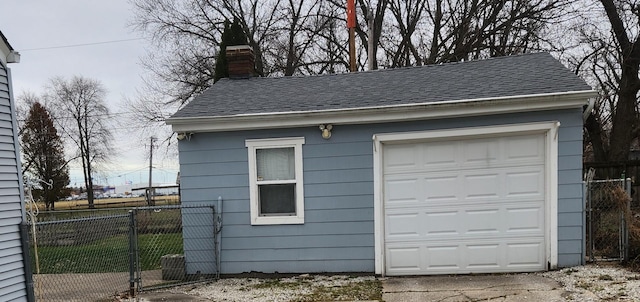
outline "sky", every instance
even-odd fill
[[[85,0],[3,0],[0,4],[0,29],[14,49],[22,54],[20,63],[9,65],[12,75],[14,98],[26,92],[41,94],[51,78],[57,76],[68,78],[77,75],[100,81],[107,90],[106,102],[111,112],[118,117],[130,116],[125,99],[134,99],[138,90],[142,89],[144,71],[139,62],[151,47],[140,33],[127,26],[133,15],[128,0],[111,0],[107,1]],[[99,173],[94,176],[94,184],[121,185],[128,181],[135,183],[148,182],[149,150],[149,140],[125,122],[115,121],[113,130],[115,152],[110,163],[100,169]],[[174,183],[178,169],[177,154],[162,151],[154,154],[154,183]],[[71,187],[84,185],[81,166],[73,164],[70,169]]]

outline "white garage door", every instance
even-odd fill
[[[385,144],[383,157],[385,236],[384,242],[386,271],[388,275],[511,272],[540,271],[545,269],[545,134],[533,134],[473,139],[441,140],[415,143]]]

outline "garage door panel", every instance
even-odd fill
[[[470,269],[498,269],[500,266],[499,259],[502,254],[500,250],[501,245],[498,243],[484,243],[482,244],[465,244],[463,245],[466,249],[467,268]]]
[[[423,228],[417,228],[416,225],[419,225],[421,219],[419,219],[420,214],[416,212],[402,212],[395,214],[388,214],[386,219],[387,223],[387,234],[388,238],[392,239],[396,239],[405,240],[408,238],[414,239],[422,236],[417,232]]]
[[[420,205],[425,204],[445,204],[465,202],[474,203],[489,203],[516,200],[536,200],[540,201],[544,199],[544,170],[540,167],[521,166],[521,167],[496,169],[490,173],[480,173],[481,171],[474,170],[470,171],[464,170],[459,172],[468,174],[463,176],[455,175],[451,172],[445,173],[413,173],[401,175],[387,175],[385,182],[385,197],[386,207],[403,206],[410,204]]]
[[[531,236],[543,236],[544,210],[537,202],[520,203],[516,202],[502,207],[487,205],[476,206],[469,205],[467,209],[450,208],[401,208],[389,209],[386,214],[385,229],[387,242],[403,242],[409,240],[427,240],[447,238],[460,239],[487,238]]]
[[[418,146],[412,145],[403,144],[399,145],[390,145],[385,147],[385,154],[390,155],[384,157],[383,162],[384,166],[388,171],[399,170],[415,169],[419,169],[418,164],[417,158],[419,157],[418,152]]]
[[[389,145],[385,147],[385,154],[390,156],[385,156],[383,160],[385,168],[390,171],[397,170],[418,170],[422,167],[418,166],[420,165],[421,150],[420,146],[408,144],[400,144],[396,145]]]
[[[383,158],[386,269],[388,274],[422,274],[511,272],[543,270],[545,261],[545,136],[540,133],[527,135],[408,143],[384,146]]]
[[[432,202],[445,201],[456,200],[457,196],[457,191],[459,191],[459,181],[457,176],[452,175],[450,176],[444,176],[437,178],[430,178],[428,177],[424,178],[424,183],[423,190],[421,190],[423,195],[426,200]]]
[[[544,172],[541,168],[535,169],[524,169],[517,170],[513,169],[516,171],[506,173],[505,178],[506,197],[530,197],[532,196],[541,198],[543,197],[544,181]]]
[[[415,261],[421,257],[421,246],[412,246],[410,247],[402,247],[388,248],[386,253],[387,255],[387,262],[389,267],[396,271],[413,272],[417,273],[422,269],[420,261]]]
[[[459,270],[461,262],[460,255],[460,244],[450,245],[429,246],[425,246],[422,260],[423,266],[423,270],[449,271],[454,270]]]
[[[394,144],[385,146],[383,163],[385,167],[385,173],[398,171],[405,172],[412,170],[421,171],[425,169],[433,171],[446,171],[455,168],[467,169],[517,165],[522,163],[529,164],[533,163],[540,164],[544,163],[544,135],[528,135],[526,136],[515,136],[498,138],[474,139],[466,141],[456,141],[432,142],[421,144]]]
[[[521,207],[512,207],[506,209],[507,215],[506,232],[511,233],[516,233],[531,232],[543,234],[544,216],[544,210],[541,206],[527,207],[519,206]]]
[[[441,211],[439,212],[425,212],[424,228],[425,232],[425,236],[450,236],[459,235],[460,222],[458,218],[459,214],[459,211]]]
[[[544,263],[544,246],[542,242],[530,242],[526,243],[512,243],[507,245],[507,267],[540,267],[540,263]]]
[[[389,245],[385,250],[387,265],[387,271],[388,275],[421,274],[475,273],[505,272],[514,271],[538,271],[544,269],[544,237],[538,237],[527,240],[512,238],[509,243],[499,239],[487,240],[480,240],[476,242],[458,241],[460,240],[423,242],[419,244],[406,243]]]
[[[501,156],[499,147],[499,143],[494,139],[477,139],[462,143],[459,147],[463,148],[464,152],[463,164],[466,165],[476,165],[474,164],[488,165],[499,162],[501,160]]]
[[[459,150],[458,142],[452,141],[446,142],[436,142],[432,143],[427,147],[422,146],[419,150],[419,154],[421,154],[421,168],[438,169],[449,168],[454,167],[459,165],[458,160],[459,156],[456,154]]]
[[[464,197],[466,199],[491,198],[497,198],[500,194],[499,189],[503,188],[499,186],[500,180],[500,175],[496,173],[487,173],[483,174],[467,175],[463,177],[463,181],[462,185],[460,189],[464,188],[464,190],[460,190],[466,193]]]
[[[488,209],[470,210],[462,211],[464,214],[462,218],[465,223],[466,235],[472,235],[470,236],[480,235],[489,236],[500,232],[500,217],[501,211],[497,207]]]
[[[385,186],[388,204],[401,203],[413,203],[417,202],[420,195],[422,195],[422,190],[419,190],[421,186],[421,179],[417,178],[406,178],[395,179],[390,179],[386,181]],[[421,192],[416,192],[418,190]]]
[[[530,135],[510,137],[506,138],[507,143],[506,148],[506,161],[544,161],[544,148],[545,144],[543,135],[535,134]]]

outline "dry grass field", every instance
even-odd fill
[[[141,206],[147,206],[146,199],[143,197],[134,197],[130,198],[117,198],[95,199],[94,204],[95,208],[99,209],[110,208],[132,207]],[[55,204],[55,210],[77,210],[88,209],[88,202],[85,198],[84,200],[58,201]],[[180,204],[179,195],[172,195],[168,196],[154,196],[155,205],[173,205]],[[37,203],[39,210],[44,211],[45,207],[43,203]]]

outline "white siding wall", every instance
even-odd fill
[[[21,171],[19,169],[16,145],[17,136],[14,132],[14,109],[10,94],[10,75],[8,69],[0,63],[0,301],[27,301],[27,295],[25,279],[25,274],[19,226],[23,219],[23,203],[21,199],[20,184]]]

